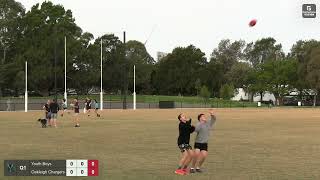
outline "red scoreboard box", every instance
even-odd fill
[[[99,161],[97,160],[88,160],[88,176],[98,176],[99,174]]]

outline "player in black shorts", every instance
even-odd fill
[[[87,112],[89,117],[90,116],[91,108],[91,106],[92,102],[90,98],[86,98],[85,104],[86,114]]]
[[[195,141],[194,149],[195,149],[193,162],[190,171],[190,173],[198,172],[202,172],[201,167],[205,160],[208,155],[208,143],[210,132],[213,127],[213,126],[216,121],[216,117],[212,109],[209,112],[210,117],[208,118],[203,114],[202,113],[198,115],[198,122],[195,128],[195,131],[197,134]]]
[[[179,127],[179,135],[177,143],[180,150],[182,154],[182,157],[179,163],[178,169],[175,172],[176,174],[183,175],[187,174],[187,170],[188,166],[191,161],[193,157],[193,152],[192,148],[189,143],[190,139],[190,134],[195,131],[195,127],[191,125],[191,119],[187,120],[185,114],[181,114],[178,116],[179,122],[180,120]]]
[[[45,111],[45,117],[47,121],[47,126],[51,126],[51,121],[50,123],[51,117],[50,107],[49,109],[51,101],[49,99],[46,104],[43,106],[43,110]]]
[[[75,127],[80,127],[79,121],[79,117],[80,109],[78,99],[76,99],[78,98],[74,99],[73,106],[74,110],[75,122],[74,120],[75,124]]]

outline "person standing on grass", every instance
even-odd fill
[[[191,119],[187,120],[186,115],[182,113],[178,117],[179,122],[180,120],[179,127],[179,136],[177,142],[179,148],[182,154],[182,158],[180,159],[179,164],[177,170],[175,170],[175,173],[181,175],[186,175],[188,166],[192,160],[194,154],[192,148],[189,143],[190,139],[190,134],[194,132],[195,128],[195,127],[191,125]]]
[[[75,123],[75,127],[80,127],[79,121],[79,117],[80,109],[78,99],[76,99],[78,98],[74,99],[74,103],[73,107],[74,109]]]
[[[66,99],[63,98],[61,104],[63,111],[62,111],[61,115],[63,118],[64,113],[67,112],[67,104]]]
[[[190,169],[190,173],[201,172],[202,172],[201,167],[205,160],[208,155],[208,142],[210,131],[213,125],[216,121],[216,117],[214,114],[213,110],[209,110],[210,117],[208,120],[205,115],[206,114],[199,114],[198,117],[198,122],[195,128],[195,131],[197,134],[194,147],[195,149],[195,153],[192,165],[192,168]]]
[[[57,122],[56,122],[57,120],[59,108],[59,106],[56,100],[54,99],[52,103],[51,103],[49,107],[50,107],[51,117],[51,126],[55,127],[56,129],[57,127]]]
[[[100,117],[100,114],[98,112],[99,108],[99,104],[97,100],[95,98],[94,103],[95,101],[95,112],[97,117]]]
[[[11,102],[10,97],[7,101],[7,107],[6,111],[11,111]]]
[[[86,114],[87,112],[88,114],[88,116],[90,116],[91,108],[91,103],[92,103],[90,98],[87,97],[85,103]]]
[[[46,104],[43,106],[43,110],[45,111],[45,117],[47,121],[47,126],[51,126],[51,117],[50,106],[51,102],[49,99]]]

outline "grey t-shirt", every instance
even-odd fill
[[[197,132],[197,135],[195,141],[197,143],[208,143],[209,135],[210,135],[210,131],[213,125],[216,121],[216,117],[213,115],[212,114],[211,118],[204,123],[198,122],[195,128],[195,132]]]

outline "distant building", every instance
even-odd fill
[[[231,100],[237,101],[244,100],[249,100],[249,94],[242,88],[238,88],[237,91],[234,96]],[[262,100],[264,101],[268,101],[273,100],[271,101],[275,102],[275,97],[272,93],[266,92],[263,95],[263,96]],[[261,98],[259,94],[255,94],[254,98],[253,96],[253,101],[256,102],[260,101]]]
[[[161,52],[157,52],[157,61],[161,60],[162,59],[168,55],[170,53]]]

